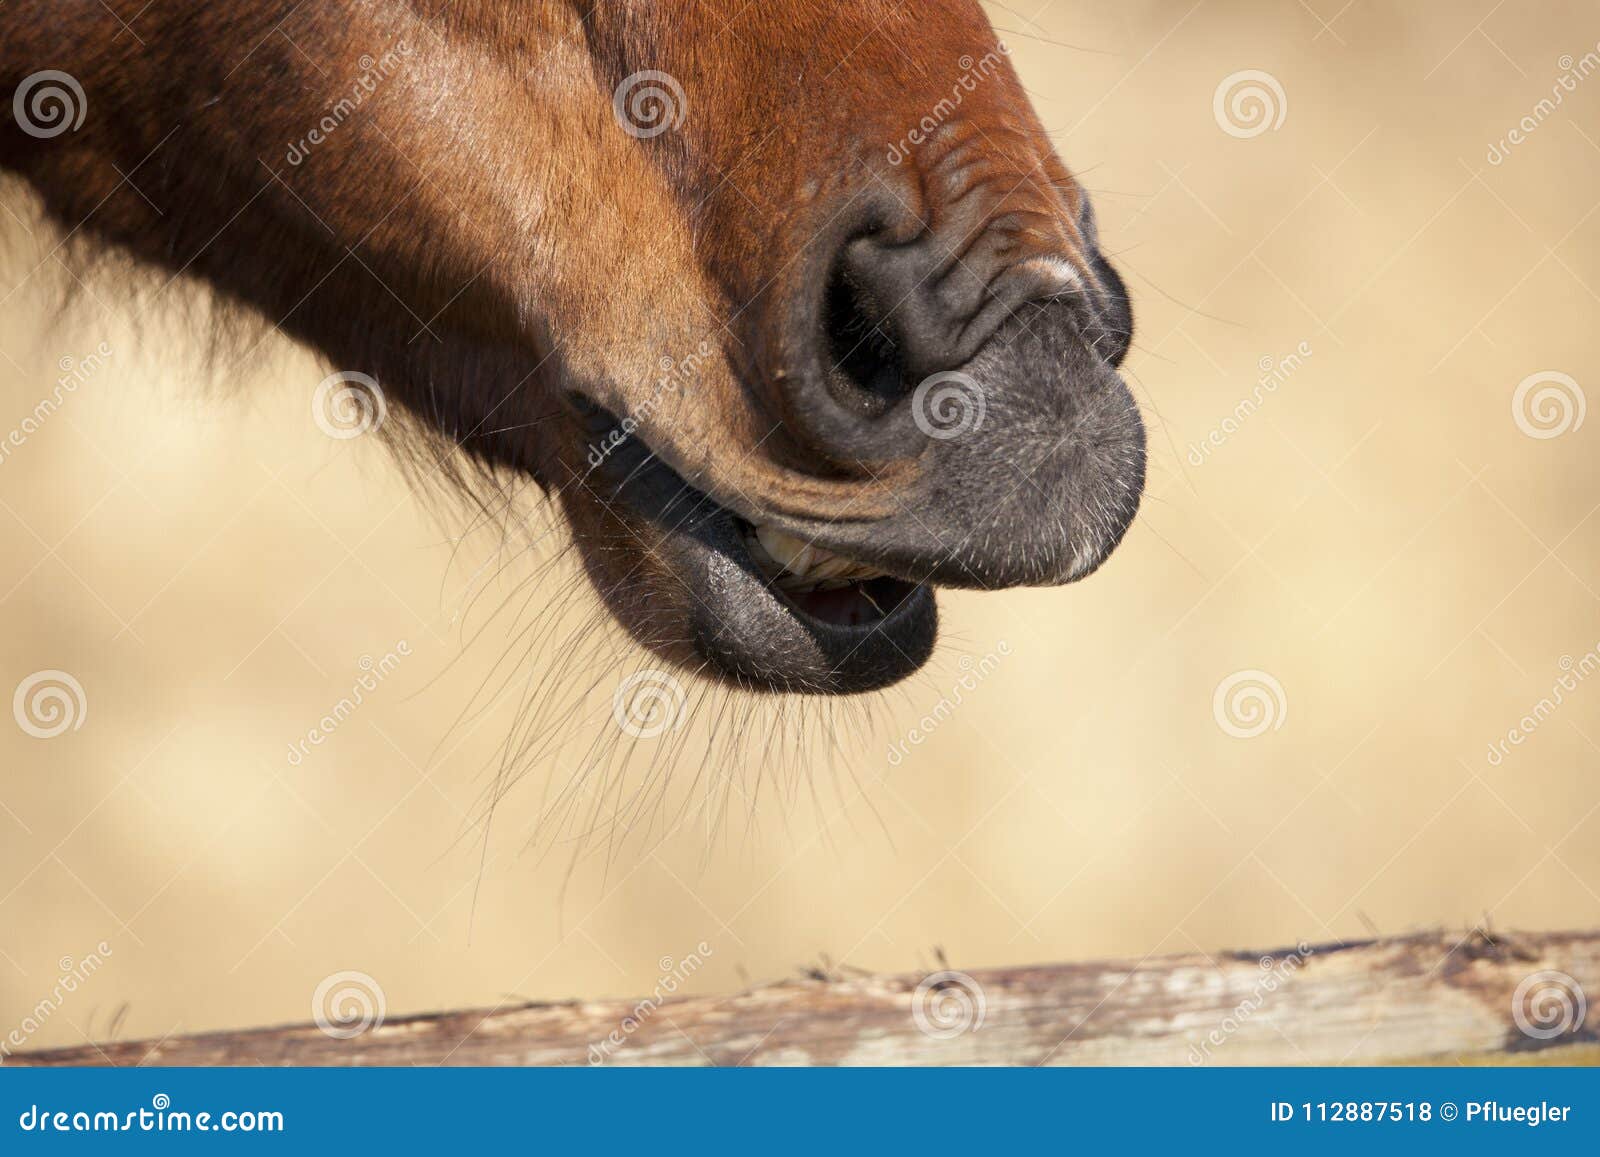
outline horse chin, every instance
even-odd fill
[[[787,570],[762,548],[755,527],[685,482],[636,441],[562,491],[562,503],[591,581],[612,614],[639,643],[669,661],[747,689],[785,693],[835,695],[866,693],[894,684],[920,669],[932,654],[937,634],[937,609],[932,587],[830,557],[815,573],[835,576],[813,581]]]

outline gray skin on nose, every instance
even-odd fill
[[[910,479],[892,488],[901,510],[884,521],[852,522],[846,510],[835,523],[773,520],[781,528],[914,581],[985,588],[1070,582],[1092,571],[1118,543],[1137,512],[1145,478],[1145,432],[1135,402],[1117,370],[1131,342],[1132,316],[1124,283],[1099,252],[1094,217],[1085,202],[1078,228],[1087,248],[1085,273],[1062,290],[1064,261],[1026,260],[1014,224],[994,228],[964,248],[926,230],[902,240],[881,229],[823,238],[808,256],[818,290],[784,317],[789,357],[782,390],[783,421],[795,438],[845,474]]]
[[[1069,296],[1010,302],[995,329],[916,364],[934,371],[917,381],[895,357],[904,337],[877,352],[887,374],[867,362],[844,367],[822,320],[825,310],[800,303],[789,320],[809,324],[758,330],[783,341],[787,370],[768,379],[782,388],[786,424],[797,441],[829,448],[811,457],[818,467],[865,478],[897,467],[890,493],[898,507],[888,516],[801,519],[747,510],[748,517],[892,573],[902,592],[877,605],[884,617],[869,627],[842,626],[798,615],[772,591],[745,546],[746,523],[718,501],[687,486],[642,442],[624,441],[590,479],[610,492],[612,502],[662,532],[649,538],[673,577],[664,593],[681,598],[695,660],[744,685],[817,693],[853,693],[888,685],[921,667],[934,645],[938,614],[929,584],[987,588],[1068,582],[1092,571],[1115,546],[1137,511],[1145,473],[1145,433],[1134,401],[1115,368],[1128,347],[1132,325],[1120,279],[1095,255],[1091,277]],[[636,615],[618,614],[647,635],[659,623],[659,607],[647,606]],[[626,583],[600,587],[611,601],[635,596]],[[892,311],[884,327],[893,335],[916,331],[896,327]]]
[[[926,377],[879,416],[858,416],[862,440],[870,445],[920,444],[915,481],[899,495],[900,512],[886,520],[810,529],[829,548],[867,560],[915,581],[984,588],[1068,582],[1090,573],[1116,546],[1138,510],[1145,478],[1145,430],[1134,399],[1112,363],[1126,350],[1126,325],[1108,309],[1098,313],[1080,299],[1059,299],[1016,308],[968,361]]]

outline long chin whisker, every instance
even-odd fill
[[[708,663],[667,670],[654,655],[684,643],[678,615],[647,609],[644,623],[625,633],[599,599],[568,532],[536,523],[519,509],[519,489],[507,486],[483,497],[479,519],[453,546],[462,567],[471,562],[468,541],[494,535],[492,574],[477,574],[465,589],[459,614],[461,647],[451,664],[463,664],[498,639],[505,645],[488,659],[474,691],[437,746],[429,765],[449,760],[479,728],[504,728],[485,770],[483,789],[456,839],[478,842],[474,905],[485,874],[508,864],[495,823],[526,779],[539,783],[515,809],[522,817],[507,849],[541,864],[554,854],[566,859],[562,895],[592,868],[602,889],[620,872],[676,846],[698,844],[701,868],[735,831],[753,839],[774,814],[793,840],[798,807],[812,812],[818,828],[806,838],[832,841],[832,824],[865,800],[882,830],[889,831],[869,794],[878,777],[862,774],[857,740],[871,733],[871,703],[804,696],[777,696],[713,678]],[[614,693],[632,673],[659,669],[679,686],[682,721],[656,736],[631,735],[614,719]]]

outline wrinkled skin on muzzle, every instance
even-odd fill
[[[927,658],[936,618],[926,584],[984,589],[1070,582],[1097,568],[1136,514],[1144,480],[1144,429],[1118,371],[1133,328],[1124,285],[1100,254],[1092,210],[1039,127],[1000,43],[975,4],[948,2],[915,13],[878,6],[805,5],[796,26],[708,58],[684,38],[653,46],[649,59],[678,82],[687,112],[680,127],[640,143],[690,213],[700,271],[717,295],[704,303],[722,363],[664,391],[659,381],[590,399],[608,416],[627,415],[638,455],[609,456],[567,500],[575,521],[583,520],[587,488],[606,496],[590,543],[644,539],[658,583],[646,598],[634,587],[612,593],[623,622],[646,620],[665,603],[691,628],[679,655],[756,684],[824,691],[867,689],[903,676]],[[768,527],[903,580],[900,608],[839,637],[745,581],[763,573],[738,546],[748,526]],[[594,38],[619,87],[643,58],[637,30],[622,21]],[[604,592],[609,567],[593,548],[590,567]]]
[[[90,114],[73,131],[41,136],[0,117],[0,168],[27,180],[56,222],[166,271],[203,280],[345,370],[379,381],[398,428],[420,429],[485,466],[497,484],[535,479],[565,512],[595,590],[634,637],[661,657],[750,687],[833,694],[872,690],[918,669],[935,646],[937,585],[985,589],[1070,582],[1097,568],[1133,520],[1144,481],[1144,428],[1118,370],[1132,335],[1127,293],[1101,253],[1091,206],[1045,136],[1002,44],[975,0],[570,1],[420,0],[404,5],[236,0],[150,7],[135,38],[111,36],[97,7],[11,0],[0,9],[0,89],[13,92],[47,58],[89,93]],[[414,474],[450,469],[402,442]]]

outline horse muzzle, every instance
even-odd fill
[[[1136,403],[1118,371],[1131,342],[1132,318],[1124,283],[1099,252],[1087,204],[1078,231],[1015,208],[974,222],[946,213],[937,229],[880,200],[821,228],[746,339],[788,434],[819,471],[889,487],[888,515],[862,518],[845,505],[830,519],[755,512],[789,535],[917,582],[980,588],[1055,584],[1084,577],[1117,545],[1137,511],[1145,480],[1146,438]]]
[[[921,667],[933,650],[937,626],[933,587],[988,589],[1073,582],[1097,568],[1120,540],[1138,510],[1145,479],[1145,431],[1133,398],[1117,371],[1132,329],[1121,284],[1096,255],[1086,276],[1064,260],[1042,258],[1002,271],[968,299],[915,294],[930,277],[915,252],[883,253],[883,243],[855,240],[829,266],[810,299],[765,316],[781,360],[762,385],[777,392],[782,437],[800,448],[818,475],[871,482],[891,496],[887,513],[860,514],[843,502],[833,517],[795,516],[777,494],[700,491],[675,473],[641,435],[619,442],[605,433],[614,416],[591,411],[592,436],[618,446],[588,482],[635,539],[632,551],[655,578],[650,606],[638,605],[638,582],[607,597],[618,617],[659,650],[664,618],[683,624],[679,656],[747,686],[831,694],[866,691],[895,682]],[[590,570],[605,595],[604,565]],[[874,275],[872,261],[899,263]]]

